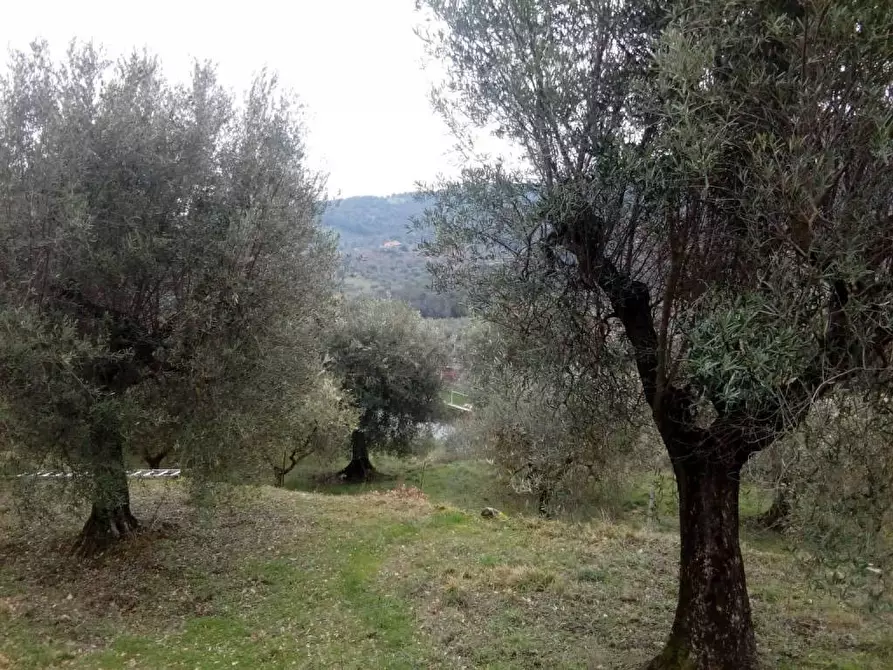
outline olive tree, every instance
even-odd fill
[[[626,380],[627,388],[624,394],[598,381],[586,367],[568,360],[561,348],[542,345],[514,329],[488,322],[475,322],[465,335],[463,343],[464,362],[474,391],[474,413],[460,428],[477,452],[487,454],[509,477],[510,484],[517,491],[535,496],[540,514],[550,517],[593,490],[589,482],[597,481],[601,485],[618,480],[633,462],[641,467],[649,458],[642,450],[639,436],[643,411],[629,374]],[[550,321],[550,327],[562,327],[555,321]]]
[[[265,465],[273,475],[275,486],[284,486],[286,476],[303,460],[311,456],[330,459],[341,454],[356,426],[358,412],[336,381],[323,374],[318,377],[315,384],[308,384],[297,388],[291,387],[284,389],[283,400],[290,406],[290,410],[271,417],[260,413],[249,416],[249,421],[239,423],[239,430],[260,449]]]
[[[446,360],[444,343],[433,326],[404,303],[386,300],[358,299],[345,302],[330,334],[329,347],[332,369],[343,381],[343,386],[352,396],[360,414],[358,424],[351,437],[351,461],[340,474],[346,481],[363,481],[375,475],[369,456],[370,447],[398,451],[405,450],[423,424],[437,417],[441,403],[441,372]]]
[[[893,5],[871,1],[683,0],[674,3],[544,0],[422,0],[432,23],[424,34],[432,52],[446,67],[446,85],[438,92],[439,107],[460,131],[475,127],[491,130],[522,149],[526,161],[516,169],[482,158],[469,166],[460,182],[445,185],[428,217],[437,232],[430,249],[441,288],[461,287],[479,313],[569,357],[610,388],[632,371],[674,468],[679,497],[681,543],[677,610],[668,642],[649,668],[756,668],[757,651],[738,535],[740,473],[748,459],[803,423],[816,403],[834,391],[859,392],[876,402],[890,386],[890,349],[893,332],[893,39]],[[624,362],[615,356],[618,341],[627,355]]]
[[[323,182],[305,166],[300,109],[291,96],[278,93],[275,79],[262,72],[240,103],[217,83],[213,66],[198,63],[187,85],[167,82],[156,58],[141,52],[110,64],[93,45],[71,45],[66,58],[56,63],[45,44],[35,43],[29,52],[14,52],[0,84],[0,145],[0,290],[2,297],[0,384],[14,420],[10,439],[22,463],[38,468],[52,462],[68,466],[93,509],[81,535],[81,549],[88,553],[136,530],[125,471],[129,437],[140,436],[130,419],[147,415],[176,428],[171,435],[186,450],[179,456],[197,478],[228,460],[223,457],[251,446],[212,430],[256,388],[260,361],[286,344],[309,358],[295,357],[279,370],[282,379],[305,379],[320,356],[312,335],[325,319],[335,264],[334,241],[318,227]]]
[[[893,557],[893,540],[888,532],[893,518],[893,460],[888,456],[893,431],[893,414],[887,404],[868,401],[860,394],[840,390],[826,397],[814,407],[805,421],[770,450],[751,460],[745,473],[749,480],[766,489],[775,491],[773,502],[760,520],[767,526],[795,538],[803,538],[816,548],[808,558],[811,563],[844,567],[848,565],[863,572],[869,564],[889,566]]]

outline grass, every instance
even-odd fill
[[[650,489],[655,490],[656,510],[657,518],[662,523],[667,524],[667,528],[676,527],[678,503],[673,475],[671,471],[660,471],[648,477],[644,477],[633,483],[621,496],[620,505],[629,513],[644,515],[647,509]],[[745,520],[755,519],[768,509],[772,501],[772,493],[747,482],[741,484],[739,500],[741,518]]]
[[[78,516],[60,513],[53,524],[24,528],[12,525],[10,511],[0,512],[0,669],[29,668],[636,668],[659,649],[673,617],[677,544],[673,531],[634,522],[638,492],[630,493],[631,519],[614,523],[548,521],[516,513],[494,484],[498,479],[484,461],[428,465],[424,475],[425,494],[405,485],[422,476],[418,462],[395,472],[394,486],[343,496],[344,490],[309,492],[247,487],[226,492],[208,514],[190,507],[183,484],[144,483],[134,489],[135,509],[143,519],[166,519],[138,538],[93,561],[77,562],[62,550],[77,530]],[[744,547],[760,647],[768,668],[880,669],[893,667],[893,606],[888,602],[870,614],[860,591],[840,597],[811,583],[791,553],[745,536]],[[479,509],[486,501],[511,513],[497,519],[481,519]],[[294,483],[312,481],[307,470]]]
[[[437,453],[427,458],[401,459],[385,456],[375,457],[375,464],[381,475],[373,482],[359,485],[351,485],[334,481],[328,476],[339,469],[339,465],[309,461],[301,464],[286,481],[286,487],[308,492],[338,495],[362,495],[375,491],[387,491],[403,485],[421,488],[432,502],[446,504],[465,509],[479,510],[484,507],[495,507],[503,511],[517,513],[536,513],[536,501],[531,497],[514,493],[491,464],[484,460],[453,460],[446,462],[440,461]]]
[[[477,459],[460,460],[447,458],[443,451],[436,451],[427,457],[403,459],[379,455],[373,460],[381,475],[373,482],[359,485],[345,484],[329,477],[343,465],[309,460],[299,465],[286,480],[286,487],[296,490],[337,495],[361,495],[374,491],[386,491],[405,484],[419,488],[434,502],[448,504],[461,508],[478,510],[490,506],[509,513],[536,515],[539,504],[535,496],[515,493],[489,460]],[[574,519],[608,518],[619,520],[637,527],[644,525],[647,519],[650,490],[655,490],[655,513],[654,524],[658,529],[675,532],[678,528],[678,510],[674,478],[670,472],[660,472],[631,482],[616,484],[606,491],[594,490],[585,503],[576,502],[563,516]],[[741,494],[741,516],[750,540],[772,542],[777,540],[775,534],[759,531],[752,522],[771,505],[771,493],[744,483]]]

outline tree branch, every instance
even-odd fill
[[[601,242],[603,223],[597,215],[585,208],[574,216],[564,218],[556,224],[552,243],[559,243],[576,256],[580,278],[589,290],[599,290],[606,295],[615,315],[622,323],[625,334],[633,349],[637,371],[646,401],[651,408],[653,417],[672,457],[687,457],[701,444],[707,435],[695,425],[694,415],[695,398],[689,390],[668,384],[663,388],[657,388],[660,362],[659,340],[653,317],[650,292],[647,285],[618,270],[615,264],[607,258]]]
[[[827,325],[818,350],[803,375],[789,382],[777,392],[772,400],[755,409],[742,405],[716,405],[720,416],[710,429],[711,436],[717,439],[731,437],[743,446],[741,457],[745,460],[750,455],[771,445],[782,433],[797,427],[806,419],[812,406],[843,380],[859,372],[860,368],[854,364],[850,349],[854,333],[845,309],[850,299],[850,291],[845,281],[836,278],[831,280],[827,311]]]
[[[309,448],[310,443],[314,437],[318,429],[318,422],[314,422],[313,428],[305,440],[301,448],[295,446],[288,455],[289,464],[277,469],[277,474],[283,476],[293,470],[299,462],[311,454],[313,450]]]

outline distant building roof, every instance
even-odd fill
[[[382,244],[382,248],[395,248],[401,246],[401,242],[400,242],[396,240],[388,240]]]

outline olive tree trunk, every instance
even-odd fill
[[[738,534],[740,465],[725,466],[702,456],[676,460],[674,464],[679,500],[680,537],[681,541],[678,602],[671,634],[662,653],[647,666],[647,670],[750,670],[758,667],[755,637]]]
[[[148,453],[144,454],[144,459],[150,469],[159,469],[163,460],[166,456],[168,452],[162,452],[155,454],[150,454]]]
[[[605,254],[597,236],[573,235],[573,227],[563,240],[580,263],[580,272],[589,285],[605,292],[634,352],[635,362],[643,393],[672,462],[676,478],[679,501],[680,539],[679,592],[673,628],[663,651],[647,665],[647,670],[753,670],[758,667],[755,636],[738,534],[740,473],[749,456],[772,443],[781,429],[777,421],[781,407],[753,416],[726,405],[717,408],[718,416],[707,429],[697,426],[696,416],[697,397],[688,388],[666,383],[666,336],[670,312],[662,314],[663,341],[656,329],[649,286],[619,271]],[[588,230],[601,230],[599,217],[592,215]]]
[[[361,430],[355,430],[351,437],[352,457],[350,463],[338,474],[345,482],[355,483],[367,481],[373,478],[376,472],[369,459],[368,444],[365,433]]]
[[[129,490],[121,440],[116,431],[101,427],[94,430],[91,470],[93,494],[91,512],[76,542],[74,549],[77,554],[83,556],[90,556],[105,550],[116,541],[131,535],[139,530],[139,521],[131,514]]]

